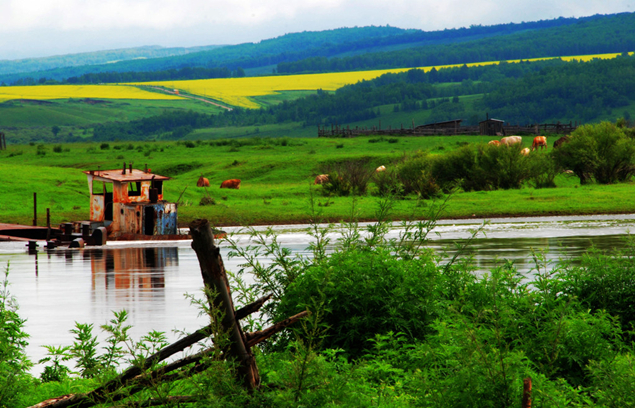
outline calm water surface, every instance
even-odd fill
[[[164,331],[171,341],[179,338],[175,330],[190,332],[207,324],[206,318],[198,316],[198,311],[183,294],[188,293],[201,298],[202,281],[196,255],[190,246],[190,241],[174,241],[169,242],[123,243],[113,242],[101,248],[40,250],[37,254],[28,254],[23,243],[0,242],[0,269],[4,270],[9,263],[10,292],[17,298],[21,317],[26,318],[26,330],[31,336],[27,351],[32,361],[36,362],[47,354],[42,345],[71,345],[74,337],[69,331],[74,328],[75,322],[95,324],[94,332],[102,341],[105,337],[98,327],[112,318],[112,311],[127,310],[129,314],[128,324],[133,326],[131,334],[135,340],[152,330]],[[503,259],[513,260],[520,271],[527,272],[532,268],[531,251],[543,252],[550,261],[578,256],[592,246],[605,250],[621,247],[628,232],[635,229],[635,214],[617,216],[521,218],[492,220],[472,246],[479,271],[486,271]],[[452,250],[454,242],[466,238],[483,220],[442,221],[431,236],[430,246],[440,252]],[[305,226],[277,226],[278,240],[297,254],[309,255],[306,249],[311,239],[304,231]],[[228,270],[237,271],[241,260],[228,258],[228,248],[221,243],[221,254]],[[237,234],[242,246],[248,243],[247,235]],[[44,368],[37,365],[32,371],[38,375]],[[400,230],[396,227],[388,236],[398,236]],[[339,236],[335,232],[329,236],[334,240]],[[231,232],[238,229],[225,228]]]

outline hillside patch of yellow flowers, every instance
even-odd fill
[[[412,68],[393,69],[280,76],[272,76],[175,81],[163,81],[140,83],[96,85],[56,85],[0,87],[0,102],[15,99],[29,99],[44,100],[78,98],[124,99],[181,99],[180,96],[147,91],[137,88],[137,85],[162,87],[171,90],[177,90],[219,101],[231,106],[250,108],[257,108],[261,106],[252,98],[287,91],[304,91],[318,90],[333,91],[346,85],[376,78],[384,74],[404,72]],[[619,53],[559,57],[566,61],[589,61],[593,59],[608,59],[618,57]],[[427,72],[434,68],[438,69],[459,67],[465,64],[423,67],[417,68]],[[468,67],[498,64],[499,60],[466,64]],[[553,59],[549,58],[526,59],[525,61],[535,61]],[[511,60],[507,63],[517,63],[521,60]]]

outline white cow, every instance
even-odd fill
[[[520,136],[509,136],[501,139],[501,144],[503,144],[509,146],[515,144],[521,144],[522,142],[522,137]]]

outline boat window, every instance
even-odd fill
[[[128,195],[129,197],[136,196],[140,196],[141,194],[141,182],[132,182],[128,183]]]
[[[94,195],[103,195],[106,193],[112,192],[112,183],[107,183],[103,181],[93,179],[91,188],[93,196]]]

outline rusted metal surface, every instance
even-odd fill
[[[105,199],[104,195],[91,195],[90,214],[90,221],[102,222],[104,221],[105,213],[105,207],[104,203]]]
[[[177,234],[177,211],[175,203],[168,203],[163,200],[163,182],[171,178],[162,176],[145,171],[129,168],[124,164],[123,169],[111,170],[97,170],[83,171],[87,175],[91,199],[90,220],[100,222],[105,225],[110,236],[115,238],[124,234],[153,235]],[[104,185],[94,185],[99,181]]]
[[[132,169],[132,171],[126,170],[126,174],[122,174],[121,168],[116,170],[95,170],[83,171],[84,174],[92,176],[101,181],[107,181],[124,183],[140,181],[151,181],[153,178],[157,181],[162,181],[169,180],[172,178],[151,173],[136,169]]]

